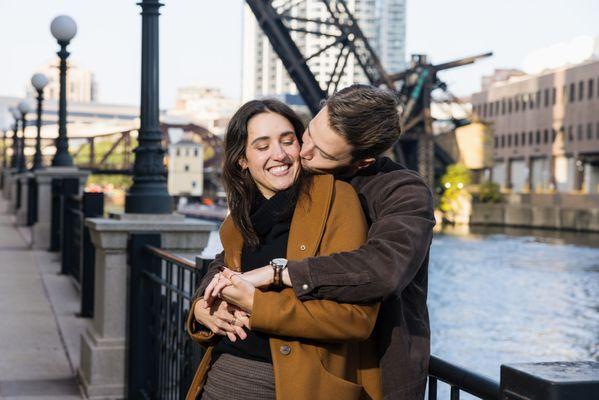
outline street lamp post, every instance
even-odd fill
[[[11,108],[10,110],[15,122],[14,123],[13,133],[12,138],[12,154],[10,166],[14,169],[18,168],[19,156],[20,152],[19,151],[19,147],[18,128],[19,122],[21,115],[17,108]]]
[[[41,133],[42,115],[43,93],[43,88],[47,85],[48,81],[47,77],[43,74],[37,73],[32,76],[31,80],[32,86],[36,89],[37,93],[37,122],[36,120],[37,133],[35,151],[31,171],[43,168],[41,145]]]
[[[26,120],[26,116],[30,109],[30,105],[25,99],[18,104],[18,108],[21,114],[21,121],[22,131],[20,140],[19,153],[19,157],[17,165],[18,172],[21,173],[25,171],[25,151],[24,153],[25,144]]]
[[[171,213],[173,208],[172,199],[167,190],[164,161],[164,150],[162,146],[162,134],[159,123],[159,8],[163,5],[157,0],[142,0],[139,4],[142,8],[142,36],[140,129],[138,139],[139,146],[135,149],[135,159],[133,171],[133,183],[126,196],[125,207],[125,213],[156,214],[166,214]]]
[[[67,115],[66,83],[67,63],[67,59],[70,53],[66,50],[68,45],[77,32],[77,26],[74,20],[70,16],[62,15],[57,17],[52,21],[50,29],[52,34],[60,46],[60,51],[56,53],[60,59],[60,65],[59,69],[60,73],[59,116],[58,122],[59,122],[58,136],[55,142],[56,146],[56,153],[52,161],[52,166],[73,166],[73,160],[68,151],[68,143],[66,123]]]

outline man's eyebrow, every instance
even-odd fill
[[[310,123],[308,123],[307,128],[309,134],[311,138],[315,148],[319,150],[325,157],[335,161],[337,161],[337,158],[329,154],[320,148],[315,142],[310,130]]]

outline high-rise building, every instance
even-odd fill
[[[245,5],[243,19],[243,47],[242,100],[246,100],[275,95],[293,95],[298,93],[296,87],[261,29],[249,7]],[[391,73],[397,72],[405,68],[405,18],[406,0],[348,0],[347,5],[357,20],[361,29],[378,55],[387,71]],[[324,90],[334,68],[339,50],[335,52],[331,49],[309,60],[307,63]],[[305,0],[291,10],[292,16],[316,20],[323,20],[330,17],[323,2],[318,0]],[[331,37],[319,36],[294,31],[290,33],[301,51],[306,55],[313,54],[331,42]],[[356,83],[365,83],[365,76],[351,55],[338,86],[340,88]],[[307,23],[306,30],[319,30],[318,24]],[[272,4],[278,5],[276,0]]]
[[[67,101],[72,102],[82,103],[97,102],[97,86],[94,75],[89,69],[82,68],[69,61],[68,66],[66,91],[67,97]],[[57,63],[51,62],[40,68],[35,72],[43,73],[48,79],[48,83],[44,90],[44,98],[48,100],[59,100],[60,90],[59,69]],[[27,90],[30,97],[35,97],[35,89],[29,84]]]

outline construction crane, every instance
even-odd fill
[[[473,63],[477,60],[493,53],[487,53],[435,65],[429,63],[426,56],[421,54],[412,56],[412,63],[408,69],[394,74],[388,74],[344,0],[320,0],[326,15],[319,19],[305,17],[306,2],[302,0],[246,0],[258,23],[296,86],[306,105],[313,115],[318,112],[321,102],[337,90],[342,77],[349,66],[359,66],[367,82],[373,85],[386,87],[396,91],[399,99],[401,117],[402,135],[392,150],[396,158],[408,167],[417,171],[432,186],[435,178],[435,162],[446,165],[454,161],[434,142],[431,111],[432,92],[437,89],[445,89],[446,85],[438,78],[437,72]],[[320,83],[310,66],[315,58],[326,53],[335,61],[330,74]],[[321,43],[321,47],[307,54],[304,44],[309,37],[312,43]]]

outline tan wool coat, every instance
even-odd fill
[[[256,290],[250,320],[251,329],[269,334],[277,400],[331,399],[350,400],[382,398],[381,377],[372,334],[380,303],[359,305],[338,303],[326,300],[312,300],[301,302],[295,295],[293,289],[289,288],[279,292],[273,292]],[[287,258],[292,260],[353,250],[361,246],[366,239],[367,225],[359,200],[353,188],[347,182],[335,181],[331,175],[314,176],[308,196],[300,196],[292,219],[287,248]],[[191,311],[187,321],[189,334],[208,348],[199,366],[187,399],[195,399],[200,392],[211,363],[211,353],[216,340],[220,338],[197,323]],[[220,229],[220,236],[224,249],[226,265],[235,270],[240,270],[243,241],[241,234],[231,219],[227,217]]]

